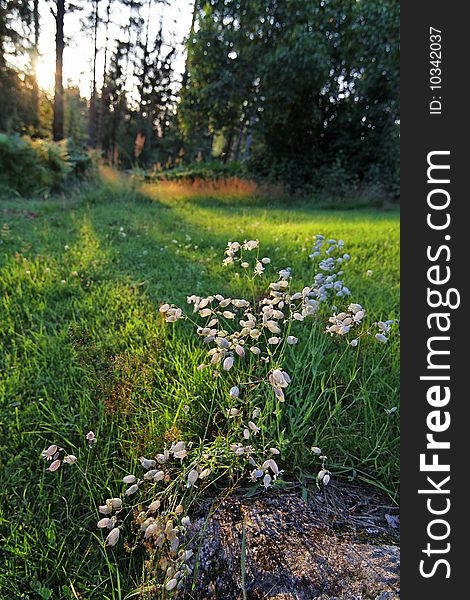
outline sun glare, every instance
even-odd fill
[[[41,57],[38,62],[36,68],[36,73],[39,87],[45,91],[49,93],[53,92],[54,88],[54,75],[55,67],[54,62]]]

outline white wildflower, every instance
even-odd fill
[[[267,321],[266,321],[265,325],[269,330],[271,333],[275,334],[279,334],[281,331],[280,327],[278,325],[275,321],[269,320]]]
[[[155,512],[160,507],[161,503],[159,500],[155,500],[149,505],[147,510],[150,512]]]
[[[58,446],[54,444],[50,445],[47,449],[42,451],[42,457],[48,460],[51,460],[58,450]]]
[[[232,356],[227,356],[224,361],[223,364],[223,368],[225,371],[229,371],[232,367],[234,362],[234,360]]]
[[[323,470],[320,470],[317,476],[317,480],[326,486],[330,482],[331,476],[330,472],[326,470],[322,469]]]
[[[138,484],[133,484],[125,491],[125,495],[128,496],[132,495],[136,493],[138,489]]]
[[[245,351],[243,347],[239,344],[238,343],[235,347],[235,351],[238,356],[243,357],[244,357],[245,353]]]
[[[144,537],[147,539],[151,537],[159,532],[159,527],[156,523],[152,523],[145,527],[145,532]]]
[[[142,456],[142,457],[139,458],[139,460],[144,469],[149,469],[155,467],[156,463],[156,461],[152,459],[148,459]]]
[[[165,452],[162,454],[157,454],[156,457],[158,464],[163,464],[168,460],[169,456],[169,453],[166,449]]]
[[[190,524],[191,523],[190,518],[189,516],[186,516],[181,519],[181,523],[184,527],[188,527]],[[192,555],[193,554],[191,550],[185,552],[190,553],[189,556],[184,560],[188,560]]]
[[[272,480],[271,476],[269,474],[265,474],[263,478],[263,486],[266,490],[267,489],[270,487]]]
[[[165,588],[167,591],[171,591],[176,587],[178,583],[177,579],[170,579],[165,586]]]
[[[109,518],[103,518],[97,522],[97,527],[100,528],[107,528],[112,519]]]
[[[277,463],[272,459],[268,459],[263,463],[262,468],[264,470],[270,469],[273,473],[274,475],[278,475],[279,473],[279,469]]]
[[[187,487],[189,488],[193,486],[197,480],[199,476],[198,470],[194,469],[189,472],[187,480]]]
[[[146,472],[143,477],[144,479],[144,480],[148,481],[153,480],[154,477],[158,471],[157,469],[151,469]]]
[[[127,484],[133,484],[137,479],[134,475],[130,474],[132,475],[127,475],[123,477],[122,481]]]
[[[243,248],[249,251],[250,251],[258,247],[259,243],[259,241],[257,240],[252,240],[248,241],[245,241],[243,245]]]
[[[153,481],[156,482],[163,481],[165,476],[165,475],[164,471],[160,471],[162,470],[158,471],[153,475]],[[185,450],[184,452],[186,452]]]
[[[261,262],[259,261],[257,261],[254,271],[255,275],[260,275],[264,272],[265,268]]]
[[[106,539],[105,544],[108,546],[113,546],[118,542],[119,538],[120,531],[119,528],[113,528],[108,535]]]
[[[185,443],[184,441],[180,441],[175,444],[172,445],[170,451],[171,452],[176,453],[174,452],[179,452],[185,449]]]

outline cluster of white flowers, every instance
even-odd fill
[[[350,255],[344,252],[344,240],[326,239],[323,235],[317,233],[310,258],[318,261],[320,270],[314,277],[314,284],[311,286],[309,296],[316,298],[318,303],[329,301],[336,297],[345,297],[351,295],[351,291],[344,285],[344,281],[340,277],[345,273],[342,269],[345,262],[350,261]],[[352,329],[361,326],[366,311],[358,304],[350,303],[346,311],[336,314],[336,307],[332,307],[335,312],[328,320],[329,324],[324,331],[332,336],[346,336]],[[379,330],[375,335],[375,339],[383,343],[388,341],[386,334],[390,332],[390,327],[397,322],[396,320],[375,322]],[[355,348],[358,344],[358,338],[350,340],[350,345]],[[374,271],[367,269],[366,275],[371,277]],[[369,333],[368,329],[363,333]]]
[[[125,475],[122,479],[122,482],[129,485],[123,494],[128,497],[134,495],[138,491],[140,486],[145,483],[157,483],[161,481],[168,481],[170,478],[169,474],[156,466],[165,464],[171,457],[182,460],[187,456],[186,442],[180,441],[171,445],[170,449],[165,449],[162,454],[157,454],[155,459],[150,459],[142,456],[138,459],[145,472],[142,479],[138,479],[134,474]],[[111,529],[105,540],[105,546],[114,546],[118,542],[120,529],[117,514],[111,516],[113,511],[121,511],[123,504],[122,500],[119,497],[107,499],[104,505],[99,506],[99,512],[104,515],[110,515],[98,520],[97,527],[101,529]],[[150,514],[154,512],[160,507],[160,500],[155,500],[149,506],[147,510]],[[145,535],[145,539],[150,537],[152,530],[143,525],[142,530]],[[179,544],[179,540],[176,537],[171,540],[172,545],[171,549],[175,551]],[[146,521],[147,526],[152,523],[152,518]],[[169,534],[169,530],[165,533]]]
[[[77,461],[77,457],[72,454],[67,454],[63,455],[64,449],[59,447],[55,444],[51,444],[47,449],[43,450],[41,454],[42,458],[50,463],[48,470],[54,472],[58,470],[63,463],[72,465]]]
[[[157,499],[149,505],[146,511],[142,511],[136,518],[146,543],[159,550],[161,556],[158,564],[165,574],[165,580],[164,587],[166,591],[178,590],[182,588],[185,578],[193,572],[188,562],[193,555],[193,550],[182,548],[182,541],[191,522],[189,516],[184,516],[184,507],[180,504],[172,511],[163,512],[157,515],[156,513],[160,507],[160,503]],[[167,554],[162,553],[166,548]]]
[[[223,261],[224,266],[231,265],[238,261],[243,269],[248,269],[251,265],[244,259],[243,252],[244,250],[250,252],[258,248],[259,248],[259,240],[252,240],[246,241],[246,240],[242,243],[236,241],[228,243],[224,253],[226,257]],[[258,275],[263,273],[265,264],[269,264],[270,260],[269,258],[264,258],[260,260],[256,257],[255,262],[254,274]]]
[[[343,240],[327,239],[321,234],[316,234],[315,239],[311,254],[308,256],[317,262],[320,270],[314,277],[314,283],[311,285],[310,296],[314,298],[319,302],[325,302],[330,300],[335,297],[343,298],[351,295],[351,291],[346,287],[342,278],[341,278],[344,273],[342,269],[344,263],[350,261],[350,255],[343,252],[344,244]]]
[[[283,389],[284,390],[291,382],[290,376],[284,371],[279,369],[275,369],[270,372],[268,376],[268,380],[271,385],[276,396],[281,402],[284,402],[285,398]]]
[[[192,550],[182,548],[182,542],[187,529],[191,523],[189,516],[184,515],[184,506],[180,503],[174,510],[157,513],[161,507],[161,500],[155,499],[147,507],[138,514],[136,521],[140,528],[144,541],[152,547],[159,550],[162,555],[159,561],[159,566],[165,573],[165,579],[164,588],[168,591],[175,589],[181,589],[187,576],[192,573],[192,569],[188,563],[193,554]],[[106,500],[105,505],[99,507],[100,513],[108,515],[97,522],[97,528],[110,530],[104,544],[109,547],[115,546],[119,540],[121,527],[118,523],[118,516],[123,507],[121,498],[111,498]],[[161,553],[166,549],[166,554]],[[114,510],[117,514],[112,514]]]
[[[388,339],[385,334],[388,334],[391,330],[392,326],[398,322],[393,319],[392,320],[382,321],[378,321],[376,324],[379,331],[375,335],[375,339],[383,343],[387,343]]]
[[[366,313],[360,304],[350,304],[345,312],[341,312],[338,314],[333,314],[327,321],[332,324],[326,327],[325,332],[333,336],[346,336],[353,328],[357,328],[362,324]],[[378,341],[385,344],[389,341],[387,335],[391,330],[392,326],[398,324],[398,320],[392,319],[385,321],[379,321],[372,324],[378,328],[378,332],[374,333],[374,338]],[[359,337],[372,334],[370,325],[369,327],[363,327],[361,332],[355,338],[350,341],[350,346],[355,347],[359,344]]]
[[[286,293],[289,282],[283,278],[284,272],[278,282],[270,284],[270,297],[265,297],[260,300],[257,307],[253,308],[250,302],[244,299],[226,298],[219,294],[202,298],[193,294],[187,298],[188,304],[193,304],[193,313],[208,321],[203,326],[196,324],[196,333],[202,338],[204,343],[211,346],[208,352],[209,364],[200,367],[211,366],[224,371],[230,371],[237,360],[243,359],[248,351],[266,363],[270,362],[273,348],[281,344],[283,340],[282,332],[286,315],[283,309],[287,308],[289,320],[301,320],[310,312],[305,293],[296,294],[293,299],[302,300],[293,311],[291,302],[292,298]],[[292,345],[298,342],[296,336],[288,335],[285,343]],[[165,304],[160,310],[164,312],[168,311],[169,305]],[[186,318],[181,310],[176,318]]]
[[[319,447],[313,446],[311,450],[321,461],[321,468],[317,475],[317,482],[322,484],[324,486],[328,485],[331,479],[331,472],[326,469],[326,464],[327,458]]]
[[[271,486],[273,481],[277,479],[282,473],[277,464],[272,458],[257,462],[254,456],[255,452],[253,446],[249,445],[245,446],[242,444],[237,443],[230,445],[230,449],[238,456],[244,456],[248,463],[252,468],[249,476],[249,480],[254,483],[261,479],[263,488],[267,489]],[[276,448],[270,448],[269,451],[272,454],[279,454],[279,450]]]
[[[355,327],[360,325],[365,315],[365,311],[360,304],[351,303],[347,308],[347,311],[332,315],[327,321],[332,324],[326,328],[325,332],[332,335],[343,336],[347,334]]]
[[[272,485],[272,481],[277,479],[280,474],[282,473],[274,459],[271,458],[264,461],[260,468],[257,468],[251,471],[250,478],[251,481],[255,482],[259,479],[262,479],[262,485],[266,490]]]
[[[88,442],[90,447],[94,445],[95,444],[97,440],[94,432],[93,431],[89,431],[86,435],[85,437]]]
[[[162,504],[161,498],[155,498],[138,514],[136,521],[139,526],[144,542],[153,548],[158,549],[161,555],[159,565],[165,572],[165,581],[163,585],[167,591],[182,588],[185,577],[193,571],[187,563],[193,554],[192,550],[188,550],[183,547],[183,539],[186,531],[190,524],[190,518],[186,515],[182,504],[178,504],[174,510],[160,511]],[[169,474],[155,467],[159,464],[165,464],[171,457],[183,459],[186,455],[185,442],[177,442],[161,454],[157,454],[155,459],[140,457],[139,461],[146,472],[141,481],[133,474],[126,475],[122,478],[123,482],[130,485],[124,493],[127,497],[133,495],[141,484],[145,482],[153,483],[169,480]],[[105,505],[99,506],[99,512],[105,516],[97,522],[97,528],[105,530],[110,530],[105,540],[105,545],[109,547],[115,546],[119,540],[122,524],[119,520],[119,515],[123,508],[123,502],[120,497],[106,499]],[[200,469],[196,466],[188,473],[188,481],[193,485],[197,478],[201,479],[210,475],[210,469]],[[163,489],[159,494],[162,499]],[[166,549],[166,554],[162,553]]]
[[[244,456],[252,466],[256,466],[255,460],[253,457],[254,450],[252,445],[245,445],[245,442],[250,439],[252,435],[256,435],[260,433],[260,428],[254,421],[260,416],[261,412],[259,408],[256,408],[252,411],[251,418],[244,423],[243,420],[243,413],[242,409],[236,408],[229,408],[227,417],[234,418],[238,417],[239,422],[241,426],[242,434],[244,439],[244,443],[234,443],[230,445],[230,450],[238,456]]]
[[[189,472],[187,476],[187,481],[186,486],[187,488],[196,487],[195,485],[198,480],[206,479],[211,473],[211,468],[204,468],[198,465],[194,465],[194,467]]]
[[[115,497],[117,498],[108,498],[104,504],[98,508],[100,514],[109,515],[102,518],[97,522],[97,527],[101,529],[108,529],[110,530],[105,540],[105,545],[111,547],[116,545],[120,536],[120,528],[118,525],[118,515],[122,508],[122,499]],[[114,510],[117,514],[112,514]]]
[[[337,277],[343,273],[336,268],[344,260],[348,260],[350,256],[334,257],[332,252],[343,246],[343,241],[326,240],[327,254],[319,266],[324,272],[317,276],[313,285],[304,287],[301,291],[291,293],[291,268],[279,270],[277,280],[269,283],[267,293],[254,303],[242,298],[232,298],[217,294],[203,297],[193,294],[186,299],[192,310],[192,316],[174,305],[164,304],[159,311],[165,314],[167,322],[174,322],[184,318],[194,324],[197,334],[209,348],[207,354],[208,360],[197,368],[211,367],[216,374],[232,371],[239,365],[247,383],[232,384],[228,393],[235,404],[227,409],[228,420],[235,420],[234,431],[238,428],[242,441],[235,441],[229,445],[229,450],[252,466],[249,479],[254,482],[260,481],[266,490],[281,472],[271,454],[280,454],[276,448],[270,448],[271,457],[266,457],[266,448],[257,451],[255,442],[260,432],[260,426],[256,420],[260,414],[260,408],[250,409],[249,398],[252,389],[262,383],[268,384],[278,401],[284,402],[286,389],[291,382],[290,376],[281,366],[285,348],[298,342],[297,336],[291,334],[291,326],[317,314],[321,303],[329,298],[330,288],[337,295],[349,295],[349,291]],[[225,251],[224,265],[228,266],[237,263],[246,271],[251,265],[242,254],[259,248],[259,241],[251,240],[242,243],[235,241],[229,242]],[[187,488],[193,488],[210,470],[194,463],[185,475]],[[260,260],[257,256],[255,262],[251,264],[259,276],[272,261],[266,256]],[[351,319],[359,324],[362,315],[355,305],[350,305]],[[324,238],[318,236],[315,249],[320,252]],[[266,365],[264,377],[257,365]],[[336,317],[347,319],[347,314]],[[240,400],[241,388],[244,398]]]
[[[331,472],[325,469],[321,469],[318,474],[317,477],[317,481],[325,486],[329,483],[331,479]]]
[[[165,304],[160,307],[159,312],[165,315],[165,320],[168,322],[175,322],[180,319],[184,319],[183,311],[179,308],[169,304]]]
[[[180,308],[166,303],[160,307],[160,312],[166,314],[166,322],[174,322],[181,319],[187,319],[195,325],[197,334],[209,347],[207,364],[200,365],[199,370],[210,366],[218,373],[222,371],[230,371],[238,361],[246,360],[247,353],[266,365],[274,363],[277,350],[281,355],[285,345],[295,345],[299,339],[290,333],[291,325],[317,313],[322,292],[316,285],[303,287],[302,291],[290,293],[291,268],[284,268],[278,272],[277,280],[269,284],[267,294],[254,304],[244,298],[232,298],[217,294],[202,297],[194,294],[186,298],[196,318],[206,320],[203,324],[195,321]],[[244,266],[241,254],[243,250],[250,251],[260,247],[258,241],[250,241],[242,243],[235,241],[229,243],[225,251],[226,257],[223,264],[228,265],[238,261]],[[284,390],[290,382],[289,374],[277,369],[271,369],[266,378],[278,399],[284,401]],[[257,262],[263,267],[272,261],[266,257]],[[279,373],[285,373],[278,381]]]
[[[127,475],[123,478],[123,482],[130,485],[125,492],[125,496],[131,496],[137,492],[141,484],[147,481],[156,483],[165,479],[166,475],[165,471],[157,467],[157,465],[164,465],[171,457],[182,460],[187,456],[187,449],[184,441],[180,441],[173,444],[169,449],[165,449],[162,454],[157,454],[155,459],[149,459],[143,456],[139,457],[139,462],[146,471],[141,481],[135,475],[131,474]]]
[[[276,447],[271,447],[267,450],[256,451],[255,446],[245,443],[249,440],[260,433],[261,427],[255,421],[261,416],[261,408],[255,407],[251,412],[251,416],[245,415],[243,408],[229,408],[227,416],[230,418],[237,418],[244,439],[242,444],[239,442],[230,444],[230,449],[236,456],[242,457],[252,468],[248,479],[255,484],[259,479],[266,490],[272,483],[282,472],[272,457],[266,458],[266,454],[271,455],[279,455],[280,451]]]

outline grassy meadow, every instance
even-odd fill
[[[311,282],[315,271],[309,258],[315,234],[343,240],[351,259],[345,267],[344,281],[353,293],[348,301],[362,304],[373,321],[399,318],[399,216],[397,211],[359,210],[319,210],[300,200],[290,205],[250,195],[253,190],[244,188],[180,193],[178,187],[150,184],[139,187],[109,173],[104,183],[59,197],[25,200],[14,198],[2,201],[0,247],[1,328],[0,415],[0,598],[5,599],[120,599],[136,597],[150,576],[145,551],[131,536],[112,548],[104,548],[102,532],[96,529],[99,504],[124,492],[123,476],[138,470],[140,456],[154,457],[166,445],[181,439],[196,446],[205,440],[217,445],[223,437],[229,400],[221,392],[220,382],[196,368],[205,360],[205,348],[188,323],[165,323],[158,309],[163,302],[186,307],[186,296],[216,294],[244,298],[247,290],[240,269],[222,265],[227,241],[260,240],[261,254],[272,260],[249,292],[258,297],[282,268],[292,268],[292,288],[300,289]],[[319,464],[310,447],[320,446],[333,476],[377,485],[396,501],[399,475],[399,411],[387,412],[399,403],[399,346],[397,334],[384,345],[369,336],[355,348],[324,333],[328,315],[299,325],[297,346],[288,349],[285,367],[291,377],[284,405],[271,407],[279,418],[265,421],[266,439],[275,439],[280,452],[278,464],[284,471],[279,487],[297,483],[303,495],[315,490]],[[65,465],[55,473],[49,472],[40,451],[55,443],[80,458],[75,465]],[[224,473],[205,493],[211,494],[243,482]],[[90,447],[84,436],[92,429],[97,443]]]

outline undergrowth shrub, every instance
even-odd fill
[[[144,173],[147,179],[155,181],[181,181],[211,180],[224,179],[234,177],[244,177],[248,174],[244,163],[233,161],[225,163],[218,161],[203,162],[201,161],[179,166],[169,169],[163,169],[159,163],[154,164],[153,169]]]
[[[93,161],[88,154],[73,144],[71,140],[65,140],[57,142],[0,134],[0,194],[15,193],[23,196],[50,191],[58,191],[67,183],[76,179],[82,179],[93,172]]]

